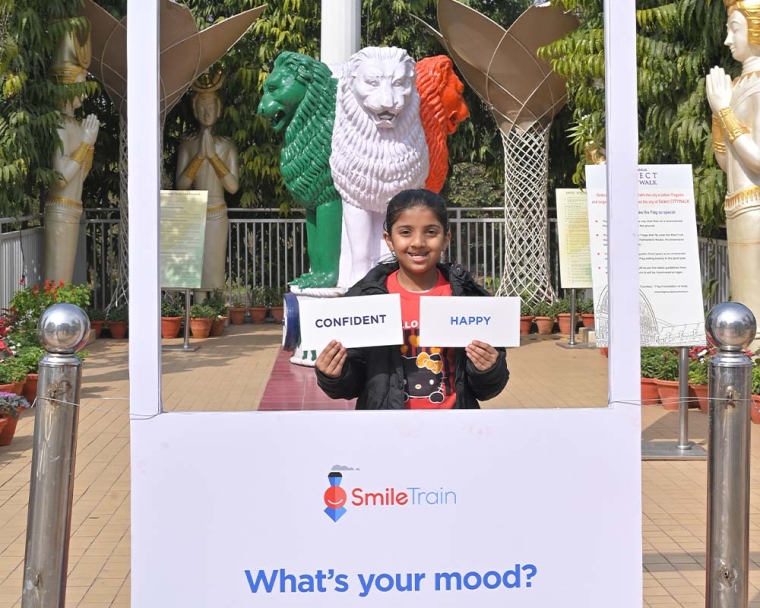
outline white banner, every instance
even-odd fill
[[[474,340],[480,340],[493,346],[508,347],[520,347],[519,319],[520,315],[520,298],[510,297],[499,298],[445,297],[421,296],[420,301],[420,322],[419,345],[427,347],[465,347]]]
[[[589,231],[587,194],[579,189],[556,189],[557,221],[559,244],[560,280],[562,288],[569,289],[573,288],[584,289],[592,287],[591,258]]]
[[[639,168],[639,273],[641,340],[641,346],[695,346],[705,344],[704,315],[691,165],[647,165]],[[598,346],[608,345],[606,168],[602,165],[586,167],[594,297],[596,341]]]
[[[616,408],[543,410],[418,412],[168,413],[132,425],[133,478],[132,517],[132,605],[140,608],[351,607],[553,608],[560,606],[591,608],[640,608],[641,560],[639,470],[640,436],[637,412],[619,404]]]

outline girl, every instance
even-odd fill
[[[488,296],[487,292],[477,284],[460,264],[440,264],[440,258],[451,238],[446,207],[442,198],[429,190],[405,190],[393,197],[387,208],[384,237],[394,259],[391,263],[380,263],[347,292],[346,296],[397,293],[401,296],[404,345],[347,349],[334,340],[322,351],[316,361],[316,372],[319,385],[330,398],[354,399],[358,397],[356,409],[419,409],[480,408],[478,400],[492,399],[502,391],[508,380],[505,350],[495,348],[484,342],[474,341],[465,348],[419,348],[419,296]]]

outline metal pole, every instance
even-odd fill
[[[751,373],[753,362],[741,352],[755,337],[756,321],[751,311],[743,305],[733,301],[716,305],[707,316],[706,325],[708,340],[720,350],[711,360],[709,376],[709,436],[707,514],[706,583],[706,608],[746,608],[748,603],[750,443]]]
[[[89,328],[89,319],[79,307],[69,304],[57,304],[44,311],[38,326],[38,336],[42,345],[48,352],[40,362],[34,438],[22,597],[22,608],[63,608],[65,597],[71,520],[81,376],[81,361],[75,352],[84,345]]]
[[[570,322],[571,326],[570,331],[569,346],[575,346],[576,320],[576,289],[571,287],[570,316]]]
[[[691,449],[692,444],[688,439],[688,411],[689,407],[688,394],[689,389],[688,382],[689,352],[689,347],[681,347],[679,350],[679,437],[677,447],[680,450],[686,450]]]
[[[190,318],[191,289],[185,289],[185,313],[184,318],[183,341],[182,345],[163,345],[161,351],[179,351],[194,352],[198,350],[201,346],[191,346],[189,342],[190,332],[189,322]]]

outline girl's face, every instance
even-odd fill
[[[397,217],[391,228],[390,234],[385,231],[384,236],[389,249],[396,255],[401,269],[409,275],[421,275],[432,272],[440,259],[443,250],[448,246],[451,236],[450,232],[446,231],[431,208],[423,206],[417,206],[405,210]]]

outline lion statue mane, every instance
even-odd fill
[[[428,147],[419,114],[420,100],[415,85],[414,61],[405,50],[394,47],[366,47],[351,56],[345,66],[338,88],[330,162],[334,182],[345,203],[374,213],[385,213],[388,201],[397,193],[405,189],[423,187],[429,171]],[[383,82],[389,82],[392,90],[392,104],[382,90]],[[357,99],[357,91],[366,94],[362,100]]]
[[[423,58],[415,65],[417,90],[420,96],[420,116],[425,133],[428,147],[430,168],[424,188],[438,193],[443,186],[448,172],[448,155],[447,136],[455,132],[459,123],[468,118],[469,111],[463,97],[464,86],[454,72],[452,59],[444,55]]]

